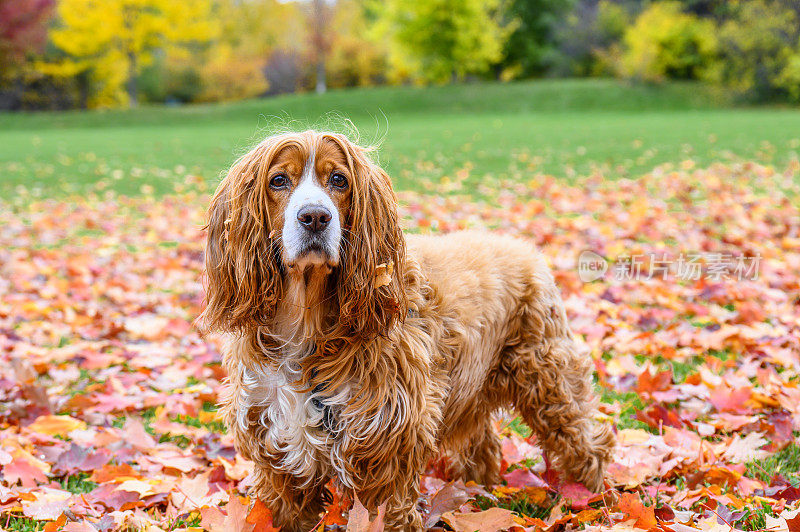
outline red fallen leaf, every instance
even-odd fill
[[[430,500],[430,511],[425,523],[425,527],[432,527],[438,522],[442,514],[448,511],[457,509],[471,498],[467,492],[455,486],[453,482],[449,482],[438,491]]]
[[[654,513],[657,520],[662,522],[667,521],[673,521],[675,517],[675,512],[670,506],[662,505],[654,510]]]
[[[744,477],[742,477],[737,481],[736,488],[738,492],[741,496],[747,497],[754,494],[758,490],[762,489],[764,485],[761,481]],[[798,498],[800,498],[800,492],[798,492]]]
[[[786,521],[789,532],[800,532],[800,514],[796,513],[794,517],[785,517],[785,521]]]
[[[54,521],[49,522],[44,526],[43,532],[57,532],[63,528],[67,522],[67,517],[65,513],[63,513]]]
[[[254,525],[253,532],[279,532],[279,529],[274,527],[272,513],[260,499],[256,499],[252,508],[246,518],[246,522],[252,525]]]
[[[766,315],[763,310],[763,305],[754,302],[746,301],[740,301],[736,305],[737,316],[733,319],[734,323],[743,323],[745,324],[764,321]]]
[[[346,532],[382,532],[384,529],[384,519],[386,502],[382,503],[378,508],[376,517],[374,521],[370,522],[369,517],[369,513],[355,494],[353,506],[349,513]]]
[[[527,468],[517,468],[511,472],[503,475],[509,487],[515,487],[519,488],[526,487],[538,487],[547,488],[548,486],[542,479],[533,473]]]
[[[702,482],[706,482],[713,485],[734,487],[742,476],[741,472],[736,470],[733,466],[715,466],[717,465],[699,469],[692,474],[687,475],[687,484],[690,488],[694,488]]]
[[[101,449],[93,454],[90,449],[74,444],[72,444],[68,450],[59,455],[55,465],[53,467],[52,472],[59,475],[68,475],[78,471],[94,471],[106,464],[111,458],[111,453],[106,449]]]
[[[619,510],[629,518],[636,520],[635,527],[645,530],[654,529],[657,525],[654,509],[643,505],[638,495],[630,493],[621,493],[618,503]]]
[[[8,485],[13,486],[19,481],[23,487],[29,488],[34,487],[38,484],[47,482],[47,477],[44,472],[23,458],[18,458],[2,468],[3,476]]]
[[[584,486],[578,483],[570,483],[563,486],[559,489],[559,493],[566,499],[571,501],[571,505],[573,509],[582,509],[587,507],[589,503],[600,499],[602,495],[595,494],[590,491]]]
[[[655,404],[650,406],[647,410],[636,412],[636,418],[654,428],[659,428],[663,426],[669,426],[677,428],[683,427],[683,423],[675,412],[667,409],[663,406],[659,404]]]
[[[763,490],[756,490],[755,493],[778,500],[783,499],[789,502],[794,502],[800,499],[800,489],[792,486],[783,486],[779,487],[770,487]]]
[[[135,503],[139,502],[140,498],[139,494],[132,492],[117,490],[115,484],[106,483],[99,486],[83,497],[95,508],[102,507],[114,511],[118,511],[124,508],[128,508]]]
[[[781,446],[794,440],[792,417],[790,413],[784,410],[770,413],[762,423],[770,433],[772,443]]]
[[[141,420],[133,418],[129,418],[126,422],[123,428],[123,437],[125,442],[140,450],[145,451],[152,449],[156,445],[156,441],[147,433]]]
[[[649,368],[639,375],[636,391],[640,394],[650,395],[654,392],[668,390],[672,384],[672,371],[668,369],[657,373],[653,376]]]
[[[537,448],[529,442],[513,433],[510,437],[503,438],[501,446],[503,458],[509,465],[520,462],[528,458],[532,458],[538,454]]]
[[[112,465],[114,464],[106,464],[99,469],[93,472],[89,479],[93,482],[100,484],[117,480],[121,477],[141,478],[141,475],[128,464]]]
[[[546,453],[542,455],[545,463],[545,471],[542,477],[546,484],[553,487],[559,486],[561,482],[560,473],[557,469],[553,467]]]
[[[349,501],[342,498],[338,490],[332,488],[331,484],[329,482],[328,486],[332,495],[333,500],[327,509],[326,513],[323,518],[323,525],[347,525],[347,520],[344,516],[346,508],[350,506]]]
[[[716,409],[721,412],[745,413],[751,410],[744,404],[749,400],[752,395],[752,389],[748,387],[737,388],[733,389],[726,386],[720,386],[712,391],[709,400]]]

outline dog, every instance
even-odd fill
[[[311,530],[318,522],[330,495],[326,487],[331,479],[373,509],[386,502],[386,530],[423,530],[418,504],[420,476],[431,459],[443,452],[449,476],[488,485],[500,483],[501,446],[491,424],[492,414],[511,405],[537,435],[542,447],[568,477],[595,491],[603,489],[603,476],[614,446],[613,429],[594,420],[596,401],[592,384],[592,361],[576,349],[557,287],[543,257],[526,240],[471,231],[438,236],[404,235],[399,224],[396,198],[389,176],[371,159],[369,150],[336,133],[309,131],[272,135],[234,163],[214,194],[208,213],[206,257],[206,306],[199,319],[207,331],[223,332],[226,342],[223,358],[230,382],[220,410],[240,454],[255,463],[252,495],[265,501],[282,530]]]

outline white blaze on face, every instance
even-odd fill
[[[320,186],[316,178],[315,167],[315,156],[313,152],[307,161],[301,179],[297,186],[292,192],[285,213],[282,238],[285,255],[284,259],[289,263],[296,263],[312,245],[321,246],[327,256],[321,259],[334,264],[338,264],[341,230],[338,210],[324,188]],[[320,233],[313,235],[301,225],[298,219],[298,212],[306,206],[323,206],[331,213],[331,219],[326,228]]]

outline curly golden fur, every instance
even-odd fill
[[[559,292],[544,260],[527,241],[469,231],[442,236],[404,236],[398,222],[396,199],[388,175],[368,157],[368,151],[338,134],[308,131],[271,136],[235,163],[213,197],[209,211],[207,254],[207,305],[200,319],[208,329],[225,331],[228,341],[224,359],[230,382],[222,413],[241,453],[256,463],[253,493],[272,508],[275,522],[287,530],[308,530],[319,521],[330,478],[345,489],[354,490],[369,509],[388,501],[386,521],[388,530],[422,530],[417,504],[420,474],[438,450],[448,454],[451,475],[489,485],[500,481],[500,444],[489,423],[494,411],[513,406],[538,436],[543,448],[571,478],[599,491],[615,440],[610,427],[592,422],[596,404],[591,382],[591,359],[579,354],[571,337]],[[316,209],[313,221],[305,212],[309,205]],[[310,229],[315,219],[325,226]]]

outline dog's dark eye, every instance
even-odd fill
[[[334,173],[330,179],[330,184],[335,188],[343,189],[347,187],[348,182],[346,177],[340,173]]]
[[[270,186],[274,189],[278,189],[285,188],[288,184],[288,178],[283,174],[276,174],[270,181]]]

